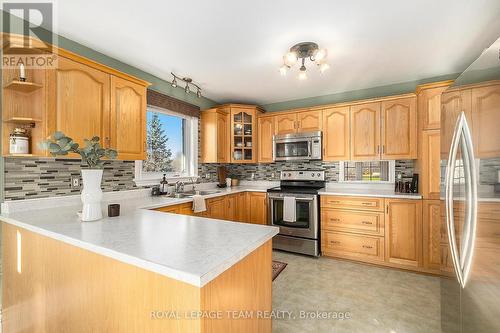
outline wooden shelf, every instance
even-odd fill
[[[34,155],[32,154],[6,154],[5,157],[34,157]]]
[[[36,123],[43,121],[40,119],[31,118],[23,117],[12,117],[5,120],[4,121],[4,122],[11,123],[21,123],[25,124]]]
[[[13,81],[4,86],[5,89],[9,89],[24,93],[30,93],[43,87],[42,85],[35,83],[31,82]]]

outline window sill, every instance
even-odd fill
[[[149,186],[160,185],[160,180],[161,182],[162,178],[158,178],[154,177],[156,178],[138,179],[134,178],[133,180],[136,185],[139,186]],[[181,176],[177,177],[166,177],[166,179],[169,184],[173,184],[178,181],[183,182],[188,182],[190,183],[193,178],[199,178],[196,176]]]

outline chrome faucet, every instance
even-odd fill
[[[180,193],[184,191],[184,182],[181,181],[177,181],[175,184],[175,193]]]

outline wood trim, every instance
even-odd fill
[[[114,75],[135,83],[145,86],[151,85],[151,83],[147,81],[143,80],[120,71],[113,68],[72,52],[68,50],[64,49],[52,44],[46,43],[36,38],[28,37],[34,45],[50,45],[52,48],[52,53],[76,61],[104,72],[110,74]],[[25,36],[17,34],[9,34],[15,38],[24,38]],[[6,33],[2,33],[2,37],[5,38]],[[6,47],[3,44],[2,47]]]
[[[429,89],[433,89],[443,87],[447,87],[451,85],[456,81],[454,80],[445,80],[441,81],[438,81],[430,83],[422,84],[417,86],[415,92],[417,95],[419,94],[424,90]]]
[[[175,98],[161,93],[151,89],[147,89],[147,104],[164,109],[172,111],[185,115],[193,117],[200,117],[200,108],[197,106]]]

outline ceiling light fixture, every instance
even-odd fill
[[[288,73],[286,72],[299,61],[301,61],[300,71],[298,76],[300,80],[304,80],[307,78],[305,62],[307,58],[318,66],[321,73],[324,73],[330,66],[326,62],[326,60],[328,53],[326,49],[320,49],[317,43],[311,42],[303,42],[295,45],[291,47],[289,51],[283,57],[283,64],[280,68],[280,74],[284,76]]]
[[[184,91],[188,94],[192,91],[190,86],[193,86],[196,90],[196,96],[199,98],[203,97],[202,96],[202,89],[199,85],[194,83],[192,79],[188,77],[182,77],[178,76],[172,72],[171,71],[171,76],[172,74],[173,78],[171,85],[175,89],[178,85],[177,80],[179,80],[185,83]]]

